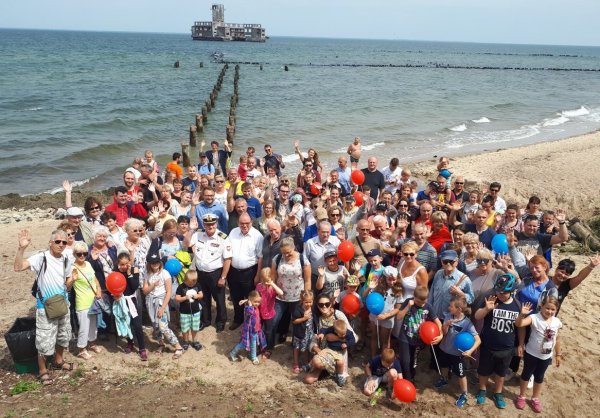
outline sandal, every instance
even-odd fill
[[[295,374],[299,374],[301,371],[300,367],[298,365],[294,365],[292,369],[293,373]]]
[[[92,358],[93,357],[87,350],[83,350],[78,353],[77,357],[81,358],[85,360],[88,360]]]
[[[101,353],[103,350],[102,346],[94,345],[89,347],[89,350],[93,351],[95,353]]]
[[[180,349],[176,349],[173,355],[173,359],[178,359],[183,355],[184,351],[181,347]]]
[[[54,370],[71,371],[73,371],[75,368],[74,363],[71,362],[71,363],[63,361],[61,364],[53,363],[51,365]]]
[[[50,376],[48,372],[46,372],[37,376],[38,381],[44,386],[48,386],[52,384],[53,383],[53,379]]]
[[[268,350],[265,350],[262,355],[264,359],[270,359],[270,358],[272,354],[272,352]]]

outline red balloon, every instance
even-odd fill
[[[365,181],[365,177],[364,173],[360,170],[357,169],[352,171],[351,175],[351,179],[354,184],[358,185],[362,185]]]
[[[439,327],[432,321],[424,321],[419,328],[419,335],[422,341],[427,345],[431,345],[434,339],[440,335]]]
[[[350,241],[346,240],[342,242],[341,242],[339,246],[338,247],[338,258],[344,262],[349,262],[354,256],[354,247],[353,245]]]
[[[355,199],[355,204],[356,206],[360,206],[362,205],[364,201],[362,192],[357,191],[353,193],[353,195]]]
[[[341,301],[341,307],[343,312],[349,315],[357,315],[360,310],[360,301],[358,297],[354,294],[347,294]]]
[[[317,196],[320,195],[320,188],[318,187],[319,185],[318,183],[314,183],[310,185],[310,191],[312,194]]]
[[[109,292],[114,296],[118,296],[122,295],[126,288],[126,281],[125,277],[122,273],[118,272],[112,272],[107,276],[106,281],[106,287]]]
[[[393,389],[394,397],[399,400],[406,403],[410,403],[415,400],[416,396],[416,389],[412,382],[406,379],[397,379],[394,383]]]

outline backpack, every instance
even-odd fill
[[[34,298],[38,296],[38,279],[45,274],[47,266],[47,260],[44,252],[42,252],[43,256],[42,263],[38,274],[33,284],[31,289],[31,293]],[[63,265],[64,270],[66,273],[66,267],[68,263],[68,257],[64,256]]]
[[[275,262],[276,268],[277,270],[279,266],[283,255],[279,254],[275,256],[274,260]],[[302,272],[304,268],[304,257],[302,253],[298,253],[300,254],[299,258],[301,267]]]

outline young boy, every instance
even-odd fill
[[[332,327],[322,329],[318,337],[320,340],[324,338],[327,343],[327,348],[320,352],[321,355],[326,354],[333,358],[335,365],[335,369],[336,373],[335,378],[336,382],[340,387],[344,386],[346,379],[343,374],[345,365],[344,362],[344,351],[353,346],[356,343],[353,332],[348,332],[346,322],[342,320],[335,320]]]
[[[382,259],[381,252],[377,249],[372,249],[367,254],[367,258],[368,262],[363,265],[359,270],[358,275],[360,284],[359,295],[363,294],[365,289],[367,289],[372,281],[379,281],[380,277],[383,275],[385,268],[382,264]],[[369,321],[369,313],[366,307],[362,307],[360,314],[361,321],[360,334],[360,344],[356,349],[362,349],[367,335],[367,328]]]
[[[427,287],[420,286],[415,289],[413,297],[404,301],[400,308],[398,315],[399,321],[399,328],[397,336],[399,342],[401,366],[402,373],[405,378],[414,382],[416,369],[416,362],[415,360],[417,349],[424,347],[419,335],[419,327],[426,321],[433,321],[438,327],[440,331],[439,336],[434,339],[432,343],[437,344],[442,340],[442,326],[441,322],[434,313],[432,307],[428,302],[429,291]]]
[[[395,351],[391,348],[386,348],[382,350],[381,355],[378,355],[365,364],[365,368],[366,380],[364,385],[363,392],[367,396],[373,396],[381,384],[383,383],[387,384],[387,389],[390,394],[395,380],[402,377],[402,374],[400,362],[396,357]]]
[[[318,266],[318,276],[315,287],[319,294],[323,293],[331,295],[333,298],[337,299],[344,284],[344,278],[349,274],[346,268],[338,264],[337,251],[333,250],[331,251],[327,251],[324,255],[325,266]]]
[[[202,346],[197,339],[197,333],[200,329],[200,310],[201,312],[200,300],[204,297],[197,282],[197,271],[193,270],[187,270],[183,284],[179,285],[177,289],[175,299],[179,304],[180,320],[180,324],[183,340],[182,346],[184,350],[188,349],[190,345],[197,351],[201,350]]]
[[[339,293],[339,294],[335,301],[336,305],[340,305],[345,296],[351,294],[357,297],[360,302],[360,307],[363,308],[363,304],[362,300],[360,296],[357,292],[357,289],[360,283],[356,275],[349,275],[346,279],[345,286],[345,290]],[[346,315],[350,324],[353,329],[359,329],[359,322],[358,324],[359,316],[357,315],[351,315],[346,312]]]

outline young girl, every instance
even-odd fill
[[[144,281],[143,288],[143,292],[147,296],[146,300],[148,312],[159,341],[160,347],[158,352],[161,353],[164,346],[163,338],[167,342],[175,347],[173,358],[178,359],[183,353],[183,349],[174,333],[169,327],[169,311],[168,306],[172,289],[172,281],[169,273],[164,269],[158,253],[149,253],[147,257],[147,276]]]
[[[146,352],[142,324],[142,319],[141,312],[137,311],[138,303],[136,293],[139,287],[139,271],[137,267],[133,267],[131,263],[131,256],[127,253],[122,253],[118,255],[117,271],[123,274],[126,279],[126,288],[123,295],[127,303],[129,310],[131,331],[138,344],[140,360],[147,361],[148,357]],[[126,347],[123,351],[127,354],[132,352],[134,348],[133,339],[128,338]]]
[[[444,336],[439,347],[440,349],[439,364],[442,369],[448,368],[453,373],[458,376],[461,393],[454,404],[462,408],[467,402],[468,398],[467,387],[467,380],[465,372],[466,368],[464,362],[464,357],[470,357],[480,344],[481,340],[474,326],[468,317],[471,313],[464,295],[454,295],[451,300],[448,309],[449,313],[445,316],[442,328],[442,332]],[[470,349],[462,352],[455,347],[455,339],[456,335],[463,331],[469,333],[474,337],[475,343]],[[448,382],[444,377],[440,377],[440,379],[434,386],[439,389],[446,385]]]
[[[294,362],[293,369],[293,373],[297,374],[301,371],[299,359],[301,353],[305,354],[307,358],[310,349],[310,345],[314,332],[313,317],[312,312],[313,298],[312,291],[303,290],[300,295],[301,299],[299,304],[297,304],[292,314],[293,332],[293,337],[292,342]]]
[[[197,339],[197,334],[200,329],[200,316],[201,310],[200,301],[203,297],[203,293],[200,288],[197,282],[197,270],[188,270],[185,274],[185,278],[183,283],[177,287],[175,301],[179,304],[180,322],[180,327],[184,341],[182,345],[184,350],[188,349],[190,345],[197,351],[202,350],[202,345]]]
[[[95,299],[101,298],[101,288],[90,263],[85,260],[88,255],[88,248],[84,241],[76,241],[73,246],[73,254],[75,258],[75,262],[73,265],[72,276],[74,280],[73,286],[75,291],[75,307],[79,324],[79,328],[77,340],[77,346],[79,350],[78,357],[88,361],[92,356],[86,349],[89,342],[89,349],[96,353],[100,353],[102,348],[96,345],[97,334],[96,315],[89,315],[88,313],[93,304]]]
[[[144,163],[150,165],[155,173],[158,175],[160,172],[160,168],[157,162],[154,160],[153,153],[151,150],[146,150],[144,155],[145,159]]]
[[[275,342],[275,334],[274,330],[275,320],[275,304],[276,296],[283,296],[283,290],[278,287],[273,281],[271,277],[271,271],[270,267],[266,267],[261,270],[261,282],[257,284],[256,291],[261,295],[261,303],[259,309],[262,327],[265,334],[267,343],[266,348],[263,352],[263,357],[267,359],[270,358]]]
[[[257,345],[260,345],[261,349],[266,348],[266,339],[261,327],[259,308],[261,304],[261,295],[255,290],[250,292],[247,300],[240,300],[240,305],[246,305],[244,309],[244,321],[241,333],[241,341],[233,348],[229,354],[229,358],[232,362],[241,361],[238,352],[243,349],[249,352],[251,361],[255,365],[261,364],[257,356]]]
[[[403,300],[403,291],[401,282],[397,280],[398,273],[397,269],[391,266],[387,266],[384,270],[383,277],[377,281],[371,281],[369,285],[363,293],[363,298],[367,298],[370,293],[375,292],[383,295],[384,301],[384,307],[382,312],[377,315],[369,313],[369,325],[371,337],[370,344],[371,358],[375,357],[384,348],[390,348],[390,340],[391,332],[394,326],[394,319],[399,310],[401,304]]]
[[[519,355],[524,357],[524,366],[520,380],[520,393],[515,402],[517,409],[524,409],[526,404],[525,395],[529,379],[533,374],[534,380],[533,391],[531,401],[531,407],[535,413],[541,413],[542,409],[539,397],[541,393],[545,372],[552,362],[552,353],[556,352],[556,367],[560,367],[561,351],[558,330],[562,327],[562,323],[555,315],[558,308],[558,298],[551,296],[547,296],[542,300],[540,312],[532,315],[533,305],[528,302],[524,303],[515,323],[516,327],[524,327],[531,326],[531,333],[526,346],[520,345],[518,349]]]

